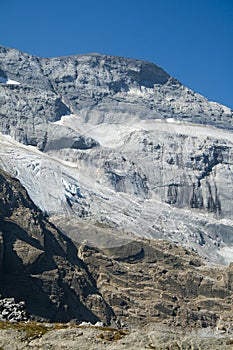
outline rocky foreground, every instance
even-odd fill
[[[157,349],[158,350],[200,350],[215,350],[232,349],[233,345],[233,334],[224,332],[214,329],[194,330],[196,331],[169,328],[161,324],[150,325],[149,327],[144,327],[140,329],[128,330],[126,329],[122,330],[110,328],[85,326],[74,326],[70,325],[29,323],[25,324],[12,324],[0,323],[0,349],[9,350],[21,350],[25,349],[40,350],[54,349],[58,350],[62,349],[77,350],[100,350],[104,349],[115,350],[122,350],[126,349],[131,350]]]

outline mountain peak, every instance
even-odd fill
[[[46,137],[45,132],[48,122],[59,120],[63,115],[76,114],[85,122],[89,122],[93,124],[106,123],[124,123],[129,121],[150,120],[173,118],[178,121],[184,121],[202,124],[214,125],[218,127],[232,129],[232,112],[229,108],[210,102],[205,98],[185,87],[174,78],[169,76],[164,70],[152,63],[128,58],[95,54],[50,58],[40,58],[25,54],[14,49],[7,49],[1,46],[0,55],[1,82],[0,83],[1,95],[4,102],[1,108],[1,112],[3,116],[1,129],[5,133],[12,135],[21,142],[32,144],[44,145]],[[34,122],[34,132],[31,127],[32,118]],[[6,81],[16,82],[7,86]],[[23,115],[23,129],[20,121]],[[19,97],[20,103],[16,103]]]

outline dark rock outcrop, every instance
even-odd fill
[[[1,234],[0,265],[1,276],[0,285],[0,292],[4,298],[13,297],[17,301],[25,301],[27,311],[36,318],[57,321],[68,321],[72,319],[79,321],[88,321],[94,323],[100,320],[108,324],[113,314],[110,308],[98,291],[95,282],[86,265],[77,256],[77,250],[72,241],[59,232],[36,207],[18,181],[10,177],[5,173],[0,171],[0,230]]]

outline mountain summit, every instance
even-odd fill
[[[161,238],[171,240],[193,249],[212,262],[229,263],[233,252],[233,214],[232,199],[233,193],[232,110],[220,104],[212,102],[187,88],[156,65],[138,60],[94,54],[46,59],[31,56],[16,50],[0,47],[0,149],[1,168],[19,179],[36,205],[50,216],[50,220],[75,241],[101,247],[114,247],[133,240],[137,237],[153,239]]]
[[[168,118],[196,123],[212,125],[232,129],[232,110],[217,103],[211,102],[187,88],[154,64],[142,61],[120,57],[114,57],[94,54],[46,59],[28,55],[16,50],[0,47],[0,78],[2,99],[1,104],[1,128],[8,134],[13,135],[16,140],[28,144],[37,145],[41,150],[46,144],[46,133],[49,123],[60,119],[65,114],[76,114],[81,122],[94,124],[111,123],[123,124],[143,120],[160,119],[164,120]]]

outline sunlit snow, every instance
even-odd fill
[[[8,85],[20,85],[21,83],[17,81],[9,79],[6,81],[7,86]]]

